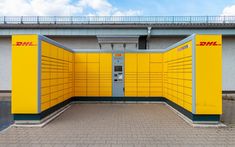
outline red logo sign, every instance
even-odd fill
[[[17,46],[35,46],[37,45],[32,43],[34,42],[15,42],[17,43],[12,45]]]
[[[113,56],[117,57],[121,57],[123,55],[121,54],[116,54]]]
[[[199,46],[221,46],[221,44],[218,44],[217,41],[205,42],[203,41],[198,44],[196,45]]]

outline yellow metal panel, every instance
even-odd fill
[[[98,96],[108,96],[108,97],[112,96],[112,91],[111,90],[109,91],[100,91],[100,95]]]
[[[41,111],[43,111],[51,107],[49,106],[51,105],[50,102],[45,102],[41,104]]]
[[[185,95],[184,93],[184,101],[190,104],[192,104],[192,96],[188,95]]]
[[[150,63],[150,72],[155,72],[156,73],[157,72],[162,73],[163,69],[163,64],[161,63]]]
[[[64,59],[66,61],[70,60],[69,59],[69,51],[65,50],[63,50],[64,56],[63,60]]]
[[[99,91],[87,91],[87,96],[95,96],[95,97],[99,96]]]
[[[184,102],[183,105],[184,108],[189,111],[192,112],[192,104],[191,104]]]
[[[137,96],[137,64],[138,66],[137,61],[137,54],[135,53],[126,53],[125,56],[125,71],[124,69],[125,73],[125,96]]]
[[[51,100],[51,104],[50,102],[52,108],[54,106],[58,103],[58,100],[56,99]]]
[[[88,53],[87,56],[87,62],[99,62],[100,56],[100,54],[98,53]]]
[[[51,94],[50,93],[50,87],[44,87],[46,88],[41,88],[41,95]]]
[[[112,54],[110,53],[100,53],[100,72],[110,73],[111,76],[112,70]]]
[[[137,83],[136,82],[130,83],[125,82],[125,87],[130,87],[137,86]]]
[[[192,88],[192,81],[190,80],[184,80],[184,87],[187,87]]]
[[[38,111],[38,107],[40,107],[38,103],[38,80],[39,82],[38,75],[38,61],[39,57],[38,50],[38,36],[36,35],[13,35],[12,38],[12,113],[15,114],[36,114],[40,111]]]
[[[162,91],[162,87],[150,87],[150,91],[154,92],[154,91],[158,92],[156,91],[161,92]]]
[[[112,82],[111,84],[112,81],[111,80],[108,82],[104,82],[100,81],[100,87],[112,87]]]
[[[94,82],[93,83],[91,79],[89,83],[89,79],[87,80],[88,82],[87,83],[88,89],[92,87],[97,87],[98,90],[99,82],[100,81]]]
[[[76,80],[75,82],[75,86],[79,86],[86,87],[87,85],[87,81],[85,80]]]
[[[49,44],[50,50],[50,54],[52,58],[57,59],[58,57],[58,51],[57,47],[52,45],[53,44]]]
[[[150,53],[150,62],[157,62],[162,63],[163,61],[163,54],[161,53]]]
[[[50,86],[50,80],[42,80],[41,83],[41,87],[46,87]]]
[[[86,93],[86,88],[87,90],[86,86],[76,86],[75,89],[75,91],[85,91]]]
[[[137,91],[137,87],[135,86],[126,86],[125,89],[125,91]]]
[[[75,57],[74,55],[75,59],[76,64],[77,62],[81,62],[86,63],[87,61],[87,53],[75,53]]]
[[[99,75],[100,81],[99,79],[100,92],[100,96],[112,96],[112,54],[110,53],[100,53],[100,58],[99,63],[100,61],[99,66],[100,68],[99,73],[100,71]]]
[[[44,41],[42,41],[41,44],[42,47],[41,52],[42,56],[50,56],[50,48],[48,47],[48,43]]]
[[[87,96],[86,91],[75,91],[75,96]]]
[[[220,35],[196,35],[196,114],[222,114],[222,36]]]
[[[99,73],[99,63],[87,63],[87,72],[90,73]]]
[[[62,49],[57,47],[58,51],[58,59],[63,60],[64,58],[64,50]]]
[[[138,63],[137,61],[138,64],[137,72],[138,70],[138,72],[142,72],[149,73],[149,54],[145,53],[139,53],[137,54],[138,58]]]
[[[75,63],[75,72],[86,73],[87,71],[87,63]]]
[[[149,91],[139,91],[137,92],[138,96],[148,97],[149,95]]]
[[[41,98],[41,103],[47,102],[50,101],[50,94],[46,94],[48,95],[42,95]]]
[[[160,97],[162,96],[162,92],[156,91],[150,91],[150,92],[149,96]]]
[[[137,91],[125,91],[125,96],[137,96]]]
[[[125,73],[136,73],[137,71],[137,54],[135,53],[126,53],[125,56]]]

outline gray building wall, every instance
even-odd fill
[[[235,90],[235,37],[223,37],[223,61],[222,66],[223,70],[222,75],[223,73],[223,90]]]
[[[99,49],[99,45],[98,42],[97,37],[93,36],[95,37],[48,37],[60,43],[69,48],[74,49]]]
[[[11,59],[11,38],[9,37],[7,38],[0,38],[0,90],[11,90]]]
[[[223,90],[235,90],[235,36],[233,37],[223,37]],[[11,40],[8,36],[8,38],[0,38],[0,90],[11,90]],[[98,42],[96,37],[50,37],[50,38],[55,40],[68,47],[74,49],[98,49],[99,47]],[[150,49],[163,49],[183,39],[185,37],[153,37],[150,39],[150,43],[149,45]]]
[[[149,49],[164,49],[175,43],[176,43],[185,38],[187,37],[185,36],[186,37],[180,36],[170,37],[162,36],[160,37],[151,37],[149,43]]]

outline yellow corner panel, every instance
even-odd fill
[[[196,114],[222,114],[222,36],[220,35],[196,35]]]
[[[39,112],[38,95],[38,67],[39,63],[38,62],[39,58],[38,41],[38,36],[36,35],[13,35],[12,38],[12,93],[12,113],[15,114],[36,114]]]

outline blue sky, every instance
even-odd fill
[[[0,0],[0,15],[11,16],[21,15],[22,16],[34,16],[36,15],[41,16],[45,15],[54,16],[65,16],[72,15],[76,16],[79,15],[102,16],[164,16],[182,16],[221,15],[235,15],[235,0]]]
[[[159,15],[163,16],[180,15],[220,15],[225,7],[233,5],[235,5],[235,0],[109,0],[110,3],[119,8],[123,10],[131,9],[136,10],[142,10],[143,14],[141,15]]]

